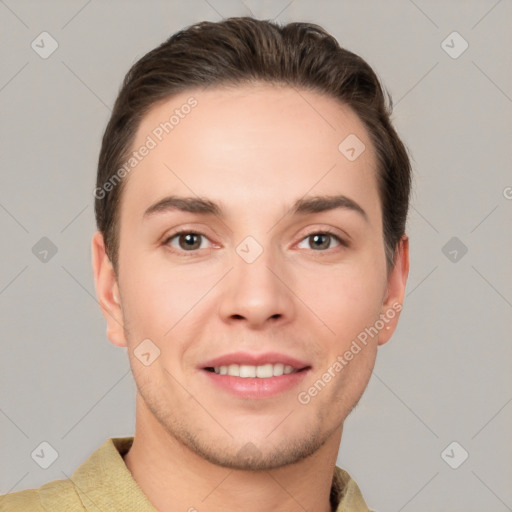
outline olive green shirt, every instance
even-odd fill
[[[132,512],[158,512],[133,478],[122,457],[129,451],[134,437],[110,438],[87,459],[73,474],[70,479],[49,482],[38,489],[29,489],[0,496],[0,512],[82,512],[86,511],[97,512],[125,511]],[[331,490],[331,502],[336,512],[370,512],[365,503],[357,485],[345,471],[336,467]]]

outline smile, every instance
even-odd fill
[[[285,365],[281,363],[270,363],[258,366],[241,364],[233,364],[206,368],[207,370],[220,375],[227,375],[235,377],[248,378],[256,378],[265,379],[273,377],[278,377],[300,371],[299,369],[294,368],[290,365]]]

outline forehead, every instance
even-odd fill
[[[356,114],[348,107],[328,96],[291,87],[259,84],[223,88],[195,89],[181,93],[153,106],[140,123],[132,147],[135,152],[144,147],[150,147],[129,173],[122,200],[122,207],[136,203],[140,210],[166,193],[203,196],[242,207],[247,204],[247,194],[250,189],[252,199],[258,197],[267,203],[274,196],[295,201],[313,189],[316,194],[332,192],[333,186],[346,194],[361,195],[361,189],[376,195],[375,156],[366,128]],[[356,151],[364,150],[355,160],[347,158],[352,148]]]

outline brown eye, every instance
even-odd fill
[[[336,235],[326,232],[316,232],[318,233],[313,233],[305,237],[301,243],[307,240],[308,242],[308,247],[298,247],[312,249],[318,251],[324,251],[330,249],[333,245],[333,241],[335,242],[334,246],[338,245],[345,245],[343,241]]]
[[[186,250],[191,250],[199,248],[201,244],[200,235],[193,233],[189,233],[187,234],[183,234],[178,237],[180,247]]]
[[[165,244],[169,245],[175,249],[180,249],[184,251],[193,251],[202,248],[203,239],[207,239],[203,235],[199,233],[189,232],[180,232],[173,235],[166,240]],[[176,246],[176,242],[179,244]]]
[[[327,234],[320,233],[320,234],[311,235],[309,238],[310,242],[310,247],[314,249],[328,249],[330,245],[331,240],[331,236]]]

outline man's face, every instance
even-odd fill
[[[113,344],[127,346],[133,374],[147,414],[153,415],[168,433],[202,457],[214,463],[235,468],[271,469],[308,457],[335,434],[364,391],[373,368],[378,344],[387,341],[396,324],[398,314],[365,343],[350,361],[344,355],[363,331],[374,325],[403,297],[404,273],[396,271],[387,277],[375,154],[363,124],[351,110],[318,93],[261,85],[184,93],[154,107],[140,123],[133,149],[138,149],[151,138],[157,143],[127,176],[120,209],[119,281],[112,287],[120,305],[110,304],[108,335]],[[177,207],[144,213],[152,206],[168,196],[206,200],[218,206],[217,213],[183,211]],[[316,197],[345,196],[339,207],[293,209],[298,200],[304,202]],[[193,96],[198,102],[167,134],[156,129]],[[367,148],[353,161],[351,149],[340,151],[340,142],[353,133]],[[339,355],[345,362],[339,371]]]

